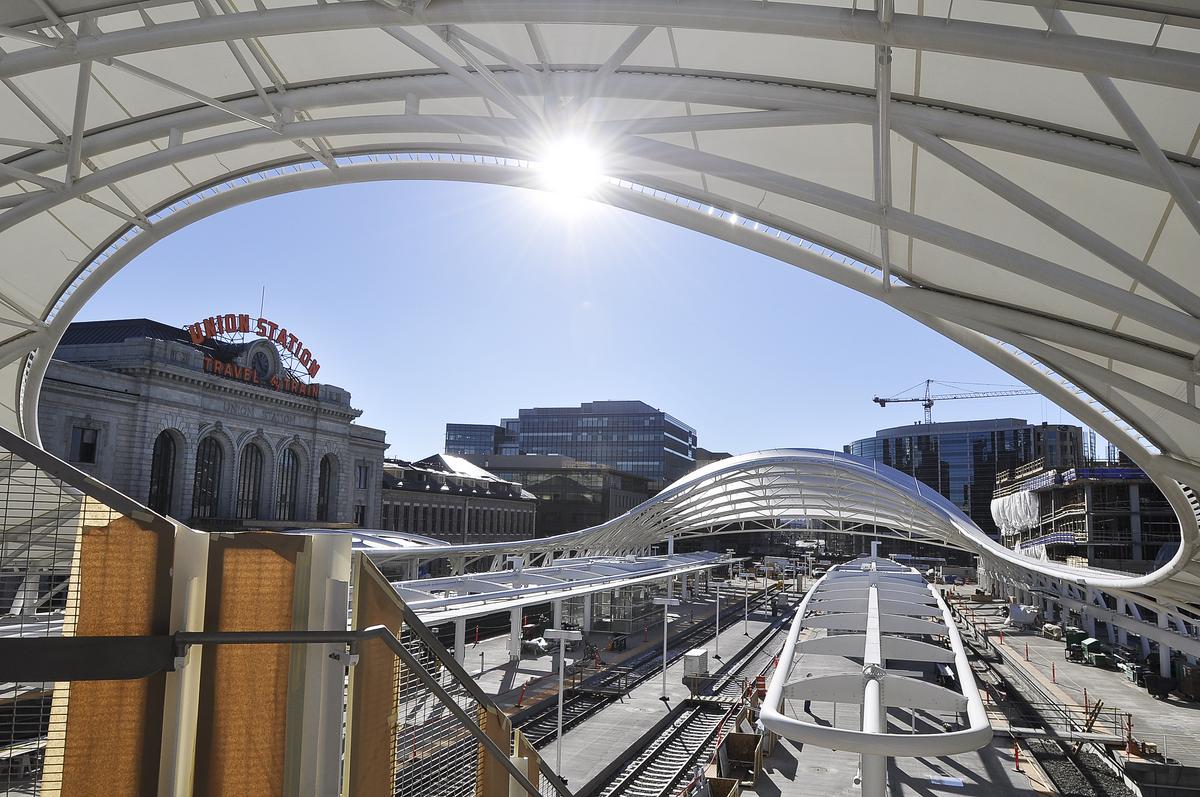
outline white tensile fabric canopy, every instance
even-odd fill
[[[1194,494],[1181,485],[1200,485],[1200,414],[1195,395],[1200,344],[1199,203],[1200,10],[1185,0],[865,0],[826,3],[701,0],[356,0],[9,0],[0,7],[0,423],[37,440],[36,394],[53,346],[80,306],[108,277],[155,241],[207,215],[262,197],[317,186],[381,179],[449,179],[539,187],[544,153],[566,138],[596,149],[605,176],[594,198],[720,237],[830,278],[910,314],[1025,381],[1112,440],[1151,474],[1183,519],[1183,545],[1164,578],[1194,588],[1200,580]]]

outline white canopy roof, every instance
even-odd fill
[[[698,0],[350,0],[11,0],[0,7],[0,422],[36,440],[36,393],[55,342],[79,308],[114,272],[155,241],[209,214],[262,197],[310,187],[379,179],[449,179],[538,186],[537,162],[556,138],[583,137],[599,150],[608,176],[595,198],[720,237],[830,278],[886,302],[968,347],[1038,389],[1121,447],[1153,476],[1183,519],[1185,543],[1171,571],[1197,578],[1195,497],[1175,483],[1200,484],[1200,412],[1195,399],[1200,331],[1199,251],[1200,11],[1188,0],[832,0],[821,2]]]
[[[427,624],[433,625],[450,620],[481,616],[512,608],[572,598],[623,587],[650,583],[728,564],[732,560],[711,551],[652,557],[580,557],[566,560],[553,566],[504,570],[393,582],[398,594]]]
[[[827,521],[844,531],[906,539],[965,550],[981,555],[991,569],[1002,572],[1028,571],[1073,585],[1094,587],[1136,602],[1148,603],[1144,595],[1184,607],[1200,615],[1200,579],[1188,566],[1164,569],[1148,576],[1131,576],[1030,558],[993,541],[951,501],[913,477],[890,467],[849,454],[813,449],[778,449],[740,455],[715,462],[680,479],[658,495],[614,519],[585,530],[523,541],[451,545],[426,545],[415,548],[355,545],[380,562],[451,557],[470,561],[478,557],[520,554],[532,562],[537,556],[581,557],[640,553],[671,536],[676,540],[745,530],[796,528],[799,519]]]
[[[838,750],[850,750],[873,755],[948,755],[977,749],[991,742],[993,733],[967,655],[950,610],[939,592],[915,570],[872,555],[835,567],[813,587],[801,602],[764,699],[761,720],[768,729],[790,739]],[[804,715],[788,716],[785,700],[848,702],[862,706],[860,729],[849,729],[809,720]],[[889,734],[886,708],[920,709],[953,723],[943,732]],[[958,684],[954,690],[921,679],[935,665],[953,665]],[[814,666],[812,656],[839,664],[832,672],[798,674]],[[868,762],[863,762],[864,793],[868,793]],[[917,663],[917,671],[904,671],[896,665]],[[802,642],[799,635],[816,631]],[[861,664],[846,659],[861,658]]]

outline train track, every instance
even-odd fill
[[[726,707],[716,704],[702,704],[686,709],[664,734],[634,760],[618,778],[601,792],[601,797],[666,797],[681,779],[685,778],[696,763],[708,760],[716,744],[717,731],[727,712]]]
[[[1073,749],[1073,745],[1055,738],[1026,738],[1023,744],[1051,780],[1060,793],[1080,797],[1132,797],[1133,792],[1093,752]],[[972,639],[964,637],[964,641],[974,654],[971,664],[977,682],[985,686],[991,684],[1002,686],[1011,696],[1001,715],[1011,724],[1014,712],[1023,726],[1052,729],[1064,723],[1061,716],[1043,714],[1045,707],[1059,705],[1043,689],[1017,670],[1011,670],[1020,683],[999,670],[996,664]],[[1068,719],[1064,732],[1077,726]]]
[[[599,797],[669,797],[690,778],[693,768],[710,760],[719,741],[718,731],[723,721],[729,721],[739,708],[738,701],[744,691],[743,680],[766,674],[773,668],[776,651],[774,643],[782,629],[782,622],[775,624],[748,650],[739,655],[731,667],[712,684],[706,693],[718,699],[687,707],[667,730],[636,756],[601,793]]]
[[[564,732],[579,724],[616,700],[622,695],[661,671],[661,654],[650,650],[635,659],[619,672],[610,671],[600,673],[584,682],[581,689],[568,694],[563,704]],[[529,717],[518,726],[535,747],[545,746],[557,738],[557,700],[550,700],[544,709]],[[667,667],[679,660],[689,649],[681,643],[700,644],[713,638],[715,622],[710,620],[693,626],[672,641],[673,651],[668,654]],[[750,601],[751,611],[760,607],[778,593],[778,588],[772,587]],[[626,679],[621,690],[609,689],[620,677]],[[741,617],[740,611],[732,616]]]
[[[594,714],[612,701],[612,697],[595,694],[574,695],[563,702],[563,727],[565,732]],[[557,701],[550,710],[541,712],[519,726],[522,732],[536,748],[551,743],[557,736]]]

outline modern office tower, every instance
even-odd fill
[[[1078,463],[1083,453],[1083,434],[1080,426],[1033,424],[1021,419],[1006,418],[925,424],[921,423],[879,430],[874,437],[858,440],[845,447],[846,452],[885,464],[913,476],[951,500],[989,535],[998,538],[1000,533],[992,518],[990,506],[997,475],[1001,472],[1041,459],[1051,467],[1069,467]]]
[[[447,423],[445,434],[445,453],[457,456],[498,453],[504,440],[505,430],[502,426],[483,424]]]
[[[697,447],[694,454],[695,460],[694,468],[698,469],[718,461],[730,458],[732,454],[728,452],[715,452],[701,447]]]
[[[586,462],[597,463],[647,479],[656,492],[696,468],[697,430],[665,412],[640,401],[594,401],[575,407],[540,407],[520,409],[517,418],[502,420],[502,426],[446,424],[447,451],[453,453],[534,454],[563,456]],[[486,447],[490,434],[493,448],[486,452],[479,450]]]
[[[626,512],[649,498],[651,494],[648,479],[619,471],[607,465],[578,461],[569,457],[548,455],[470,455],[467,459],[503,480],[519,483],[537,498],[537,536],[544,536],[589,528]]]

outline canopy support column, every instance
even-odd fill
[[[510,636],[508,650],[510,661],[516,661],[520,659],[521,655],[522,610],[519,606],[510,610]]]

